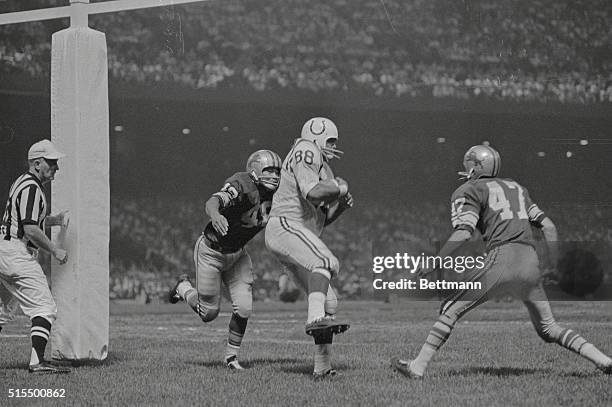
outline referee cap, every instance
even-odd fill
[[[66,155],[57,150],[57,149],[51,141],[46,139],[40,141],[33,144],[30,148],[28,152],[28,160],[31,160],[39,158],[44,158],[52,160],[56,160],[63,157]]]

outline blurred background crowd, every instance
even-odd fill
[[[179,274],[184,273],[194,276],[193,247],[207,220],[204,211],[204,202],[177,203],[171,199],[135,199],[114,197],[112,201],[111,226],[111,299],[134,299],[144,302],[166,302],[167,291],[174,285]],[[357,202],[356,206],[339,220],[324,231],[323,238],[340,261],[341,271],[333,284],[343,298],[373,298],[375,294],[373,288],[372,257],[389,251],[378,251],[378,247],[392,247],[411,255],[432,254],[451,232],[449,208],[445,203],[427,203],[390,206],[374,202]],[[545,210],[556,223],[562,240],[568,242],[612,242],[612,207],[607,205],[597,207],[574,205],[554,206]],[[283,273],[282,265],[266,250],[262,232],[248,244],[247,249],[252,257],[255,277],[253,291],[255,298],[260,301],[278,300],[278,280]],[[606,268],[604,283],[612,283],[612,252],[600,259]],[[546,270],[546,253],[542,253],[542,265]],[[391,279],[385,274],[381,278]]]
[[[90,26],[107,34],[111,81],[150,84],[167,83],[193,89],[297,90],[311,92],[361,93],[389,97],[420,97],[550,102],[569,104],[610,103],[612,98],[612,3],[606,0],[433,0],[223,0],[187,5],[92,16]],[[0,72],[43,78],[49,75],[51,33],[66,26],[66,19],[0,27]],[[58,0],[23,2],[9,0],[0,5],[0,11],[16,11],[24,8],[67,4]]]

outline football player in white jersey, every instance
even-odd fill
[[[334,175],[328,162],[333,158],[339,158],[343,153],[335,148],[339,133],[334,123],[329,118],[317,117],[307,121],[302,128],[301,137],[295,141],[281,168],[281,179],[279,187],[273,199],[272,208],[265,234],[266,245],[279,259],[299,286],[308,293],[308,317],[305,329],[307,334],[313,336],[316,348],[315,356],[314,377],[318,379],[336,375],[336,371],[331,368],[330,353],[333,335],[346,331],[350,325],[335,320],[337,305],[337,297],[329,282],[339,272],[339,263],[337,259],[319,237],[324,227],[337,219],[340,214],[353,205],[353,200],[346,181]]]

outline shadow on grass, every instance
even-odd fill
[[[103,366],[107,367],[124,362],[128,359],[125,355],[121,355],[121,353],[112,352],[103,360],[91,360],[87,359],[79,360],[52,360],[51,362],[58,365],[63,366],[78,368],[79,367],[99,367]]]
[[[312,359],[298,358],[258,358],[260,359],[255,359],[240,361],[241,365],[247,369],[268,366],[278,366],[278,370],[283,373],[305,375],[312,376],[313,367],[313,363]],[[214,368],[225,368],[225,364],[221,361],[218,360],[214,361],[190,361],[188,364],[201,367]],[[351,368],[347,365],[342,363],[333,363],[333,367],[339,370],[348,370]]]
[[[240,364],[246,368],[251,368],[257,366],[267,365],[282,364],[308,363],[308,359],[284,358],[273,359],[271,358],[261,358],[257,359],[245,360],[240,360]],[[205,367],[225,367],[225,362],[218,360],[213,361],[192,361],[188,362],[188,364]]]
[[[519,376],[537,374],[547,374],[552,371],[549,369],[526,368],[506,367],[475,367],[470,367],[459,369],[453,369],[446,372],[449,376],[459,375],[463,376],[480,375],[496,376],[500,377]]]

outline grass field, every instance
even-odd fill
[[[586,406],[612,405],[612,377],[603,375],[583,359],[555,345],[542,342],[528,322],[527,314],[520,303],[490,303],[468,315],[455,329],[454,334],[431,365],[424,381],[409,381],[389,369],[389,358],[394,355],[413,356],[418,350],[437,314],[437,302],[404,302],[388,304],[375,302],[343,302],[340,314],[352,322],[351,330],[336,338],[332,359],[343,376],[324,382],[312,382],[312,345],[303,332],[306,304],[257,303],[243,346],[242,359],[249,370],[240,373],[227,370],[221,362],[229,317],[227,307],[217,320],[206,326],[183,304],[158,306],[112,305],[110,351],[108,359],[100,364],[76,367],[70,375],[32,376],[27,373],[26,365],[29,354],[28,321],[23,317],[6,327],[0,336],[0,405],[22,404],[119,405],[287,406],[304,405],[381,405],[442,406],[447,405],[494,406],[524,405],[539,406],[575,405]],[[560,323],[574,328],[603,350],[612,353],[612,302],[592,302],[588,303],[552,303]],[[8,399],[9,388],[64,388],[66,399]]]

